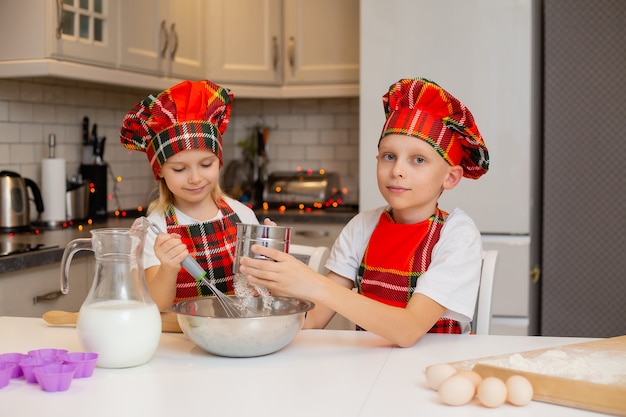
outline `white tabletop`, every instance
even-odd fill
[[[0,416],[91,416],[173,416],[181,414],[196,416],[339,416],[496,416],[589,416],[602,414],[537,402],[521,408],[506,404],[496,409],[488,409],[475,402],[457,408],[439,404],[436,393],[426,387],[423,370],[429,364],[463,360],[582,342],[587,339],[573,338],[460,335],[426,335],[412,348],[397,348],[378,336],[367,332],[328,330],[304,330],[284,349],[268,356],[253,358],[227,358],[210,355],[199,349],[182,334],[163,333],[156,355],[146,365],[125,369],[96,369],[92,377],[73,380],[69,391],[52,393],[41,391],[37,384],[26,383],[24,379],[13,379],[7,387],[0,389]],[[82,351],[75,328],[49,326],[41,319],[30,318],[0,317],[0,353],[21,352],[46,347]]]

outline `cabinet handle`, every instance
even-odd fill
[[[63,0],[57,0],[57,21],[56,36],[59,40],[62,36],[62,32],[64,13],[63,4]]]
[[[177,51],[178,45],[178,35],[175,29],[175,23],[172,23],[170,31],[170,35],[173,39],[173,46],[171,51],[170,58],[172,60],[174,60]]]
[[[33,304],[36,304],[40,302],[50,302],[55,300],[64,294],[59,290],[56,291],[54,291],[41,295],[35,296],[33,299]]]
[[[295,39],[294,37],[290,37],[289,42],[288,53],[289,65],[293,73],[294,70],[295,72],[295,66],[296,68],[295,61]]]
[[[164,19],[161,23],[160,30],[162,47],[161,45],[161,58],[165,58],[166,57],[166,53],[168,48],[169,40],[168,32],[166,26],[166,22]]]
[[[272,39],[273,51],[273,67],[274,71],[276,71],[278,67],[279,53],[279,49],[278,40],[276,36],[275,35]]]

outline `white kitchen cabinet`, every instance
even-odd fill
[[[204,74],[203,57],[204,22],[203,17],[203,0],[134,0],[120,2],[120,68],[145,72],[153,74],[179,78],[202,79]]]
[[[229,83],[252,86],[308,86],[315,95],[333,94],[333,86],[336,93],[345,94],[347,86],[352,86],[354,94],[358,93],[359,71],[359,1],[353,0],[210,0],[207,10],[206,45],[207,78],[231,87]]]
[[[13,2],[4,1],[0,7],[0,36],[4,39],[3,46],[0,50],[0,60],[27,60],[51,58],[115,67],[117,58],[117,12],[118,0],[64,0],[60,1],[50,0],[21,0]]]
[[[70,267],[69,282],[70,290],[67,295],[61,295],[60,290],[60,262],[3,274],[0,278],[0,316],[41,317],[46,311],[53,310],[78,311],[87,295],[92,283],[94,263],[93,257],[75,257]]]

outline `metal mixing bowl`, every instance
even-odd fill
[[[278,351],[290,343],[300,330],[304,322],[306,312],[315,307],[312,302],[286,297],[273,297],[273,301],[270,307],[265,307],[263,316],[245,317],[229,317],[220,305],[218,298],[210,296],[181,301],[173,305],[172,309],[177,315],[179,324],[183,332],[198,346],[210,353],[217,355],[231,357],[251,357],[265,355]],[[246,300],[246,304],[263,310],[263,301],[261,297],[257,297],[250,300]]]

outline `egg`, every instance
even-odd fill
[[[455,406],[463,405],[468,403],[475,397],[476,388],[471,380],[464,376],[455,374],[456,375],[451,376],[441,383],[438,392],[439,397],[442,403]]]
[[[507,388],[505,384],[501,379],[494,377],[487,377],[481,381],[477,389],[477,395],[480,403],[487,407],[493,408],[498,407],[504,403],[507,398]]]
[[[506,385],[508,393],[507,398],[508,402],[517,406],[525,406],[531,401],[534,393],[532,385],[528,379],[520,375],[511,375],[506,381]]]
[[[481,381],[482,381],[482,377],[477,372],[469,370],[460,370],[454,375],[457,375],[462,376],[471,380],[475,387],[477,388]]]
[[[426,380],[427,384],[430,388],[434,390],[438,390],[442,382],[457,372],[456,368],[449,364],[439,364],[428,366],[425,371]]]

